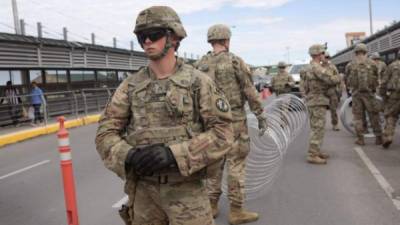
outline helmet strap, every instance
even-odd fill
[[[171,38],[171,31],[169,30],[167,30],[166,37],[166,43],[161,53],[158,54],[150,57],[148,57],[152,60],[158,60],[162,58],[167,55],[168,51],[171,47],[173,47],[172,41]]]

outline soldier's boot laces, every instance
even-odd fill
[[[332,128],[334,132],[335,131],[340,131],[340,130],[337,124],[332,126],[334,127]]]
[[[362,146],[366,145],[365,144],[364,139],[363,137],[358,137],[355,143],[356,144]]]
[[[212,212],[213,218],[216,218],[217,217],[219,213],[218,202],[217,200],[210,200],[210,203]]]
[[[307,158],[307,162],[311,164],[316,164],[320,165],[327,164],[327,160],[320,157],[321,156],[315,155],[309,155]]]
[[[330,155],[329,154],[324,152],[320,152],[318,156],[320,157],[318,158],[324,159],[325,159],[325,160],[330,158]]]
[[[230,210],[229,217],[229,222],[231,225],[235,225],[240,224],[252,222],[258,220],[259,216],[258,213],[247,211],[245,210],[241,207],[234,207],[232,205]]]
[[[375,144],[378,145],[382,145],[383,141],[382,140],[382,136],[376,136]]]

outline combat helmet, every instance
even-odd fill
[[[358,53],[356,52],[362,52],[367,53],[368,51],[367,47],[364,43],[360,43],[356,45],[354,51],[354,52]]]
[[[309,49],[309,54],[312,56],[322,54],[325,52],[325,46],[320,44],[316,44],[312,45]]]
[[[153,6],[140,12],[136,20],[136,24],[134,29],[134,33],[137,34],[145,30],[155,28],[160,28],[169,29],[173,31],[176,35],[182,39],[186,37],[187,35],[185,30],[179,17],[175,11],[171,8],[167,6]]]
[[[231,37],[231,32],[229,27],[223,24],[217,24],[212,26],[208,29],[207,36],[207,41],[210,42],[216,40],[223,40],[230,39]]]
[[[278,63],[278,68],[285,68],[287,66],[285,62],[281,61]]]
[[[373,59],[380,59],[380,54],[377,52],[375,52],[371,54],[370,58]]]
[[[330,53],[327,51],[325,51],[325,56],[326,58],[330,58]]]

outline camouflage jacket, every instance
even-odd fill
[[[391,63],[387,68],[385,72],[382,77],[381,84],[379,92],[382,97],[387,97],[388,95],[392,98],[400,98],[400,61],[398,58],[397,60]]]
[[[302,80],[301,84],[302,86],[301,88],[304,93],[306,98],[306,102],[307,106],[325,106],[329,105],[329,100],[326,87],[331,86],[337,85],[340,81],[339,77],[334,76],[332,71],[324,67],[320,64],[312,61],[309,65],[305,66],[304,70],[300,71],[302,72],[301,76]]]
[[[224,51],[217,54],[210,52],[201,58],[195,65],[198,69],[204,72],[213,80],[214,80],[217,86],[224,94],[230,103],[232,110],[233,120],[238,121],[247,119],[244,107],[245,102],[248,101],[251,111],[257,116],[262,114],[263,110],[260,97],[253,83],[250,70],[242,59],[232,53]]]
[[[331,72],[335,78],[336,77],[339,81],[339,82],[333,85],[327,86],[327,92],[328,96],[336,96],[339,94],[340,96],[342,92],[341,85],[341,78],[337,69],[335,65],[330,62],[326,63],[328,64],[323,64],[323,66],[329,70],[330,70],[330,74]]]
[[[122,178],[126,177],[124,169],[124,162],[129,150],[139,146],[161,143],[166,144],[171,150],[176,160],[179,169],[179,173],[183,176],[190,176],[222,158],[230,148],[233,141],[232,118],[230,107],[224,96],[217,91],[211,79],[189,65],[184,64],[181,60],[178,60],[175,73],[164,80],[158,80],[149,67],[145,67],[135,74],[131,75],[120,84],[105,109],[100,119],[95,141],[97,149],[106,167]]]
[[[376,64],[378,68],[378,79],[380,84],[382,80],[382,78],[384,75],[387,68],[387,67],[386,63],[382,61],[378,61]]]
[[[359,92],[366,93],[370,93],[375,92],[379,84],[378,81],[378,68],[376,64],[372,60],[368,58],[362,59],[358,59],[356,58],[346,65],[345,72],[345,82],[348,88],[351,89],[354,94],[361,93]]]
[[[286,72],[283,73],[279,72],[278,73],[278,74],[272,78],[271,82],[271,86],[273,90],[277,95],[281,94],[288,93],[290,92],[292,87],[294,87],[295,82],[294,81],[291,75],[290,75]]]

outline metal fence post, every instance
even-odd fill
[[[48,115],[47,102],[43,94],[42,93],[41,97],[43,104],[44,121],[46,126],[47,126],[48,122]]]
[[[84,111],[86,117],[88,114],[88,112],[87,99],[83,88],[81,91],[81,93],[83,98],[84,106]]]
[[[78,104],[77,97],[74,91],[72,91],[72,94],[74,103],[75,113],[74,111],[76,118],[79,118]]]

